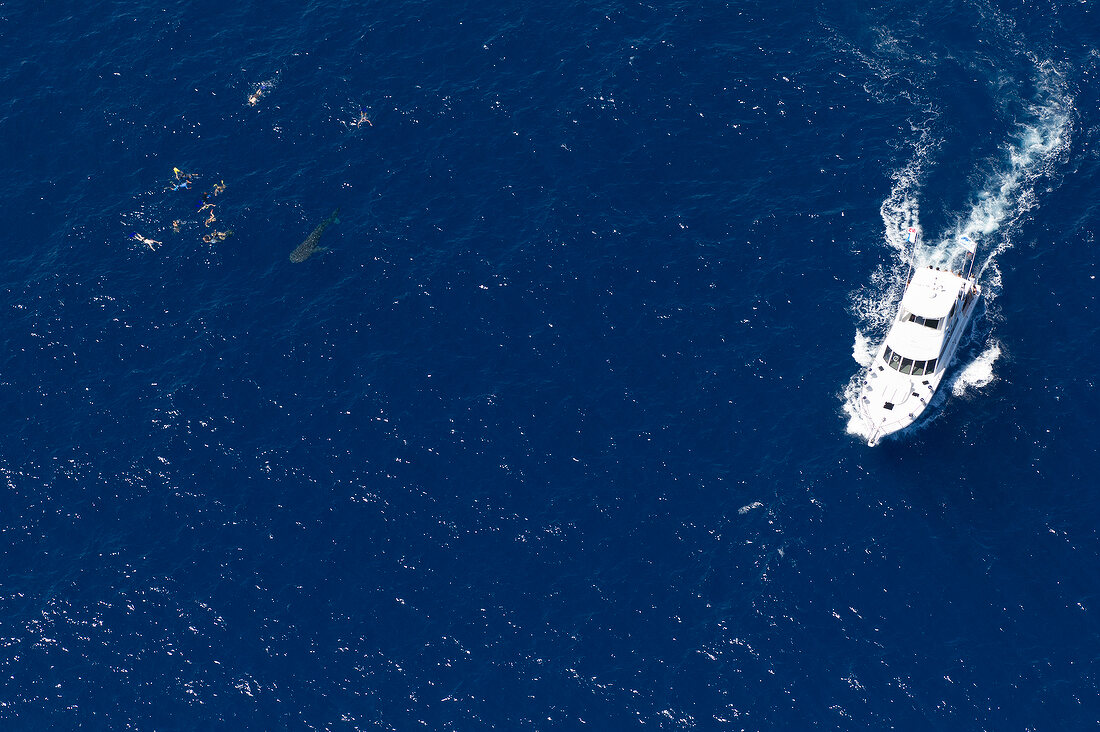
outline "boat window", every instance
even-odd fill
[[[918,376],[933,373],[937,359],[932,359],[927,361],[905,358],[887,346],[884,351],[883,355],[883,359],[891,368],[904,374]]]
[[[903,321],[911,322],[934,329],[938,329],[941,319],[937,318],[927,318],[905,311],[900,319]]]

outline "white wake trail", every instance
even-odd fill
[[[1056,165],[1065,159],[1071,140],[1074,99],[1062,74],[1049,62],[1035,63],[1039,80],[1037,101],[1028,106],[1029,118],[1018,125],[1015,136],[1003,149],[1004,162],[995,169],[978,189],[971,209],[947,232],[928,258],[928,263],[949,267],[960,263],[965,253],[965,246],[959,242],[964,236],[977,241],[983,256],[977,271],[984,284],[992,284],[997,292],[986,294],[995,297],[1000,287],[1000,274],[996,267],[997,257],[1012,247],[1010,230],[994,237],[998,231],[1009,229],[1038,204],[1035,188],[1036,181],[1051,176]],[[988,271],[990,282],[983,281]]]

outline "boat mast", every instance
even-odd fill
[[[907,230],[907,243],[911,243],[913,245],[909,258],[909,263],[906,278],[906,284],[908,285],[910,281],[910,277],[912,270],[915,257],[917,234],[917,230],[913,227],[909,227]]]

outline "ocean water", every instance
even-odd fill
[[[4,729],[181,729],[461,730],[1084,729],[1100,720],[1096,347],[1100,152],[1100,11],[1094,1],[601,3],[307,2],[298,5],[92,2],[0,2],[0,186],[5,212],[0,402],[6,419],[0,463],[0,722]],[[962,234],[976,240],[984,303],[927,419],[872,449],[852,408],[852,388],[895,309],[908,261],[956,263]],[[305,263],[287,257],[337,207],[341,213]],[[903,241],[910,225],[923,235],[915,253]]]

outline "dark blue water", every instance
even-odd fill
[[[269,4],[0,3],[0,150],[4,235],[0,542],[0,718],[5,729],[1036,729],[1085,729],[1100,716],[1097,513],[1097,186],[1100,182],[1100,13],[1092,2],[738,3],[452,3],[422,2]],[[977,239],[985,305],[928,420],[872,450],[849,415],[852,382],[893,312],[907,261],[905,226],[922,230],[919,260],[950,261],[962,233]],[[338,206],[342,210],[312,259],[293,265],[287,255]],[[175,166],[191,176],[192,188],[173,191]]]

